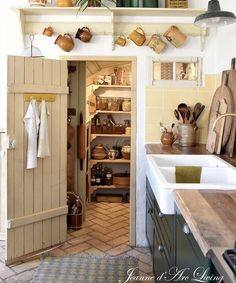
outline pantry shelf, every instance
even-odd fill
[[[98,137],[102,137],[115,138],[130,138],[131,136],[132,135],[118,134],[91,134],[91,141],[92,141]]]
[[[125,159],[121,158],[123,159],[108,160],[110,159],[96,160],[91,159],[90,162],[90,163],[93,167],[94,164],[101,163],[116,164],[123,164],[128,163],[129,165],[130,161],[131,160]]]
[[[109,185],[100,186],[96,186],[97,185],[93,186],[90,186],[91,191],[92,190],[101,189],[127,189],[131,187],[123,186],[113,185],[107,186]]]
[[[101,110],[97,110],[95,115],[98,114],[131,114],[131,112],[121,111],[115,111]]]

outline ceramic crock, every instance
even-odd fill
[[[67,52],[70,52],[74,47],[74,42],[70,34],[67,33],[62,36],[63,35],[59,35],[56,39],[54,44],[56,44],[63,50]]]

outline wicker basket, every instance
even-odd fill
[[[188,0],[167,0],[165,1],[166,7],[167,8],[188,8]]]

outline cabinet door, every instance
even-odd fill
[[[193,278],[195,272],[201,268],[201,273],[203,269],[206,270],[209,268],[209,276],[211,273],[211,267],[210,260],[205,257],[201,251],[189,228],[185,222],[184,218],[180,214],[176,214],[176,266],[178,270],[187,268],[185,274]],[[204,281],[207,282],[209,281]]]
[[[152,253],[153,251],[153,231],[154,227],[153,220],[153,207],[149,198],[147,194],[146,203],[146,236]]]
[[[159,234],[156,228],[154,228],[154,233],[153,252],[153,268],[154,274],[157,280],[157,282],[162,282],[160,283],[167,282],[165,278],[166,275],[169,271],[171,267],[168,258],[166,251],[166,248],[162,242]],[[170,279],[168,275],[167,276],[167,278]]]
[[[66,138],[67,124],[67,95],[68,91],[67,82],[67,62],[47,59],[16,56],[8,56],[8,84],[7,107],[7,134],[10,142],[7,154],[7,185],[5,194],[6,198],[7,210],[6,253],[5,259],[7,264],[17,261],[25,256],[51,247],[65,241],[67,233],[66,218],[68,208],[66,202],[66,193],[67,189],[66,172],[67,144]],[[55,95],[55,101],[47,102],[47,108],[50,114],[48,118],[48,128],[49,144],[51,155],[45,158],[39,158],[37,168],[31,169],[26,169],[27,145],[27,137],[23,120],[29,104],[25,96],[38,96],[51,94]]]

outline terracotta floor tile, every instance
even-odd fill
[[[81,243],[81,244],[74,246],[71,247],[65,250],[66,253],[69,254],[79,254],[77,253],[83,252],[87,250],[92,247],[92,246],[87,243]]]
[[[124,228],[125,227],[128,233],[128,231],[129,227],[127,223],[125,222],[121,222],[114,224],[109,227],[110,230],[113,231],[121,229],[119,228]]]
[[[95,231],[92,232],[87,235],[91,236],[91,238],[95,238],[100,240],[104,242],[107,242],[111,240],[112,238],[105,235],[99,232]]]
[[[96,218],[95,214],[90,214],[92,215],[88,215],[86,218],[86,220],[92,221],[91,220]]]
[[[112,256],[116,256],[127,252],[131,249],[131,247],[127,245],[120,245],[120,246],[113,248],[107,251],[106,253]]]
[[[111,214],[110,213],[111,218],[115,218],[126,214],[125,218],[126,216],[127,218],[127,213],[125,211],[121,210],[115,212]]]
[[[117,238],[107,242],[107,244],[113,247],[114,247],[118,246],[122,244],[127,244],[128,246],[129,241],[129,237],[127,236],[121,236]]]
[[[108,209],[103,209],[98,207],[93,210],[96,211],[96,212],[99,213],[106,215],[110,215],[110,211],[109,213]],[[94,215],[96,215],[95,213]]]
[[[96,224],[97,225],[90,226],[91,230],[97,232],[99,232],[106,235],[112,231],[105,227],[102,227]]]
[[[120,229],[107,234],[107,236],[113,238],[113,239],[118,237],[127,233],[127,229],[122,228]]]
[[[95,217],[96,215],[96,218],[107,221],[108,220],[110,220],[110,217],[107,215],[102,214],[100,213],[96,213]]]
[[[126,221],[127,219],[127,218],[123,216],[118,216],[120,217],[114,218],[109,220],[109,223],[113,224]]]
[[[71,235],[75,237],[77,237],[87,234],[92,231],[90,228],[83,228],[83,229],[76,231],[72,232]]]
[[[115,212],[126,209],[122,206],[113,206],[115,207],[110,207],[109,210],[111,213]]]
[[[102,241],[97,239],[92,239],[93,240],[89,240],[87,243],[104,252],[112,248],[112,247],[108,245]]]
[[[87,220],[87,218],[83,223],[82,228],[87,228],[94,224],[91,220]]]
[[[93,221],[91,222],[95,222],[94,223],[106,228],[109,227],[110,227],[110,223],[107,222],[107,221],[99,219],[100,218],[96,218],[90,221]]]
[[[87,241],[92,239],[92,237],[88,234],[87,234],[71,239],[68,243],[72,245],[76,245]]]

